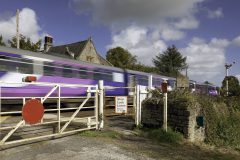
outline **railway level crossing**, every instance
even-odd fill
[[[4,100],[21,100],[21,107],[12,107],[8,105],[4,108],[5,104],[0,107],[0,149],[6,146],[12,146],[29,142],[58,137],[76,133],[81,131],[95,129],[95,130],[104,128],[104,123],[105,117],[120,115],[131,116],[134,120],[136,125],[139,125],[141,121],[141,101],[147,96],[146,88],[141,88],[141,86],[129,87],[118,87],[104,86],[103,81],[99,81],[99,85],[87,85],[65,84],[44,83],[32,82],[31,85],[32,85],[49,89],[44,96],[38,97],[7,97],[0,93],[0,100],[1,105]],[[116,89],[126,89],[126,91],[131,90],[130,96],[109,96],[106,94],[108,90],[113,90]],[[85,96],[62,97],[62,92],[67,88],[77,90],[82,93],[85,93]],[[20,84],[13,83],[1,82],[0,91],[4,85],[23,86],[30,83],[24,82]],[[111,105],[111,98],[115,101]],[[123,109],[127,106],[127,110]],[[76,103],[72,103],[73,100]]]

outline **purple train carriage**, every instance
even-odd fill
[[[167,77],[154,74],[140,72],[136,71],[128,70],[123,70],[119,68],[88,63],[59,57],[45,54],[40,52],[39,53],[5,47],[0,47],[0,82],[6,82],[21,83],[25,78],[29,76],[33,76],[37,78],[37,82],[49,82],[58,84],[62,83],[69,84],[94,85],[98,84],[98,80],[104,80],[104,86],[123,87],[132,87],[136,85],[140,85],[145,87],[149,87],[149,84],[153,86],[160,86],[164,79],[168,81],[169,85],[169,90],[173,89],[175,85],[175,78]],[[1,84],[1,95],[5,97],[41,97],[46,95],[51,89],[50,87],[40,87],[30,84],[23,84],[19,85],[13,84]],[[80,89],[74,88],[61,88],[62,94],[60,95],[65,97],[70,96],[79,96],[85,94],[86,90],[84,91]],[[129,89],[119,89],[111,90],[107,90],[105,95],[113,96],[122,95],[129,95]],[[57,93],[53,93],[52,96],[56,96]],[[152,83],[149,83],[151,79]]]
[[[209,95],[213,96],[217,96],[218,94],[217,86],[210,84],[206,84],[195,82],[197,81],[190,80],[189,84],[189,88],[191,92],[199,94]]]

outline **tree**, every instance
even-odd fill
[[[156,67],[153,67],[149,66],[139,63],[134,65],[132,65],[134,66],[130,69],[143,72],[152,73],[157,73],[157,71]]]
[[[177,77],[175,76],[179,75],[181,70],[187,67],[186,61],[186,57],[183,57],[176,47],[173,45],[172,47],[168,47],[167,50],[162,53],[159,53],[153,60],[153,62],[156,68],[158,69],[159,73],[168,76],[172,76]]]
[[[117,48],[113,48],[107,51],[106,59],[112,64],[116,67],[122,68],[124,69],[128,68],[129,69],[133,68],[133,67],[136,63],[137,62],[136,57],[137,56],[134,56],[126,50],[121,47],[115,47]]]
[[[20,49],[33,51],[36,52],[40,50],[41,44],[41,40],[37,41],[39,42],[33,43],[30,38],[26,38],[25,36],[21,35],[20,36],[19,45]],[[13,37],[11,41],[10,39],[8,42],[12,48],[17,48],[17,41],[16,37]]]
[[[234,76],[228,76],[227,78],[226,76],[222,82],[222,90],[225,94],[226,92],[226,80],[228,80],[228,88],[229,96],[239,96],[240,94],[240,88],[238,79]]]
[[[211,85],[213,84],[208,81],[205,81],[204,84]]]
[[[0,39],[0,46],[5,46],[7,45],[3,42],[3,38],[1,34]]]

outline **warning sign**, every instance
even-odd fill
[[[127,100],[127,96],[118,96],[116,97],[115,98],[115,112],[118,113],[127,113],[127,103],[128,105]]]

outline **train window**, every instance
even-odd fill
[[[42,73],[46,76],[50,76],[54,75],[55,68],[51,66],[44,66],[44,71],[43,72],[45,73]]]
[[[4,71],[15,72],[17,71],[17,67],[16,69],[17,66],[17,64],[18,63],[9,61],[1,60],[0,58],[0,71]]]
[[[19,73],[30,74],[34,73],[33,72],[33,64],[19,63],[18,64],[17,68]]]
[[[63,70],[63,77],[65,77],[72,78],[73,76],[73,71],[71,66],[66,65],[62,66],[64,67]]]
[[[103,80],[103,78],[102,74],[96,71],[97,72],[94,71],[93,75],[93,79],[96,80]]]
[[[148,77],[142,76],[137,78],[138,80],[138,84],[141,85],[148,86]]]
[[[106,73],[106,71],[102,70],[103,71],[99,70],[101,71],[97,70],[99,71],[96,70],[93,74],[94,81],[95,80],[101,80],[112,81],[112,74],[110,73]]]
[[[111,73],[106,73],[104,76],[104,80],[111,81],[112,81],[113,77]]]
[[[78,77],[83,79],[87,79],[88,77],[88,72],[85,70],[81,68],[80,68],[78,72]]]

